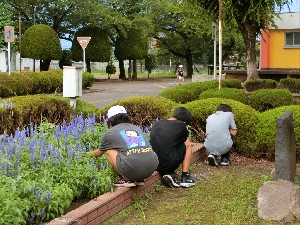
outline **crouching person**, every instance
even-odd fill
[[[131,119],[127,113],[126,109],[122,106],[117,105],[110,108],[107,113],[109,130],[104,134],[99,148],[91,152],[92,155],[96,157],[101,157],[105,152],[109,162],[120,175],[120,179],[114,182],[115,187],[116,186],[130,187],[138,185],[144,185],[144,179],[150,177],[156,169],[158,165],[158,158],[156,154],[152,149],[144,134],[138,126],[131,124]]]

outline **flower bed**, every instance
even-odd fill
[[[95,124],[96,116],[84,119],[82,116],[78,116],[69,125],[65,124],[58,126],[45,122],[38,126],[29,125],[28,128],[21,131],[17,130],[14,136],[8,136],[4,133],[0,139],[0,179],[1,183],[0,192],[0,224],[38,224],[44,221],[48,221],[64,214],[74,199],[79,199],[83,197],[93,198],[105,193],[113,191],[112,180],[116,178],[116,174],[104,156],[98,159],[92,157],[88,157],[86,152],[97,148],[103,135],[107,129],[106,125]]]

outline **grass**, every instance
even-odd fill
[[[196,180],[196,186],[191,188],[185,189],[180,188],[176,189],[167,188],[158,184],[155,192],[139,199],[134,198],[132,204],[104,223],[105,225],[116,224],[170,224],[174,225],[195,224],[212,224],[216,225],[231,224],[286,224],[288,223],[272,222],[265,221],[257,217],[257,195],[259,187],[266,181],[270,179],[271,168],[257,168],[249,166],[234,166],[213,168],[203,163],[199,163],[192,169],[192,173],[200,176],[200,180]],[[299,223],[300,221],[294,221]]]

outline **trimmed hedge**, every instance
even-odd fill
[[[233,100],[238,101],[246,105],[248,105],[249,101],[249,97],[248,96],[244,91],[243,89],[229,88],[224,88],[220,89],[216,88],[217,89],[213,89],[207,90],[205,91],[200,94],[199,99],[216,98],[232,99]]]
[[[161,97],[183,104],[189,102],[194,101],[199,99],[199,95],[204,91],[211,89],[213,89],[219,87],[219,81],[217,80],[209,80],[211,81],[199,82],[193,82],[188,84],[180,85],[182,86],[177,86],[173,88],[169,88],[163,91],[156,96]],[[233,88],[238,88],[238,89],[242,88],[241,83],[241,81],[237,79],[224,79],[226,80],[222,80],[222,87]]]
[[[279,82],[279,83],[278,87],[283,89],[287,89],[292,93],[300,93],[300,79],[294,78],[284,78],[286,79],[281,79]]]
[[[251,92],[261,89],[273,89],[277,88],[278,84],[278,82],[274,80],[270,79],[257,79],[253,80],[249,80],[244,83],[244,88],[245,86],[246,91]]]
[[[292,105],[296,105],[297,103],[295,99],[292,95],[291,92],[285,89],[262,89],[255,91],[251,94],[250,99],[250,106],[258,111],[262,112],[279,107],[283,106]]]
[[[260,157],[264,157],[270,160],[275,160],[275,153],[276,131],[276,119],[281,116],[287,111],[291,111],[293,115],[294,126],[295,138],[295,149],[298,160],[300,156],[300,106],[296,105],[291,106],[285,106],[274,109],[258,114],[259,122],[256,127],[256,143],[255,141],[256,155],[254,156]]]
[[[187,108],[192,112],[193,118],[191,123],[192,131],[192,135],[198,137],[196,141],[204,142],[206,127],[206,118],[210,115],[216,112],[216,109],[219,104],[224,103],[230,105],[232,108],[236,123],[238,131],[237,136],[233,137],[234,142],[233,151],[234,151],[247,156],[251,156],[255,155],[256,149],[254,144],[256,137],[256,125],[259,123],[258,116],[259,113],[250,107],[239,102],[230,99],[214,98],[208,98],[210,99],[197,100],[186,104],[183,106]]]
[[[97,115],[102,114],[105,118],[109,108],[115,105],[121,105],[125,107],[129,116],[131,117],[133,124],[137,125],[143,129],[150,126],[158,118],[162,118],[166,119],[171,116],[175,108],[179,106],[180,104],[175,103],[172,101],[166,99],[150,96],[137,96],[135,97],[131,97],[120,100],[106,106],[98,111],[97,110]]]
[[[37,94],[47,94],[57,92],[63,92],[63,70],[48,70],[50,71],[34,72],[24,72],[20,73],[14,72],[9,76],[7,72],[3,73],[0,72],[0,97],[4,98],[8,97],[17,96]],[[82,79],[82,88],[84,89],[92,86],[94,82],[94,76],[90,73],[84,71]]]

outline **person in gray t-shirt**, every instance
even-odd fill
[[[117,105],[112,107],[108,111],[108,124],[110,128],[103,136],[99,148],[91,152],[92,155],[96,157],[101,157],[105,152],[109,162],[118,172],[121,175],[120,180],[114,181],[114,185],[117,186],[129,187],[144,184],[144,179],[150,177],[156,169],[158,165],[158,158],[156,154],[153,150],[145,135],[139,127],[131,124],[131,120],[127,113],[126,109],[122,106]]]
[[[237,133],[237,129],[232,111],[232,109],[229,105],[225,104],[219,104],[215,113],[209,116],[206,120],[206,136],[204,146],[209,153],[208,160],[209,164],[213,166],[218,166],[218,161],[217,159],[218,155],[221,155],[221,165],[226,166],[228,165],[230,160],[229,157],[229,151],[233,144],[232,137],[230,136],[235,136]]]

